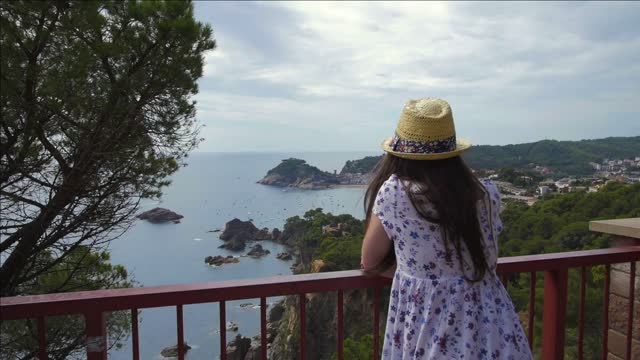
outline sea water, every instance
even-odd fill
[[[257,227],[282,228],[286,219],[297,215],[301,216],[309,209],[321,208],[335,214],[347,213],[363,219],[362,203],[365,189],[361,187],[339,187],[323,190],[304,190],[266,186],[255,183],[284,159],[294,157],[306,160],[310,164],[328,172],[340,171],[346,161],[379,154],[374,153],[195,153],[188,158],[188,165],[173,175],[171,185],[165,188],[161,201],[144,201],[141,212],[157,206],[167,208],[184,216],[179,224],[153,224],[140,220],[121,237],[110,244],[111,263],[124,265],[139,286],[150,286],[195,283],[252,278],[290,274],[292,262],[277,260],[275,255],[286,250],[280,245],[265,240],[259,243],[272,254],[260,259],[242,257],[239,263],[212,267],[204,263],[204,257],[211,255],[242,255],[248,251],[236,253],[217,248],[223,243],[218,237],[221,233],[209,231],[224,228],[224,224],[231,219],[252,220]],[[220,347],[219,310],[217,303],[184,306],[184,339],[192,348],[187,355],[187,359],[217,359]],[[141,359],[161,359],[160,352],[163,348],[177,344],[176,307],[165,308],[143,309],[140,315],[139,333]],[[227,341],[231,341],[238,333],[249,338],[260,333],[259,298],[227,302],[226,319],[239,325],[239,332],[227,332]],[[109,359],[131,359],[131,338],[124,340],[122,349],[111,349]],[[267,302],[272,304],[278,298],[268,298]],[[253,305],[239,307],[249,302]]]

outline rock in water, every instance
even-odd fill
[[[227,242],[219,247],[219,248],[223,248],[232,251],[243,251],[246,247],[246,240],[245,240],[238,238],[234,238],[234,239]]]
[[[233,263],[237,263],[239,262],[239,258],[234,257],[230,255],[225,257],[217,255],[218,256],[207,256],[204,261],[206,263],[210,265],[220,266],[223,264]]]
[[[148,221],[155,224],[170,222],[179,223],[183,216],[172,211],[167,209],[158,207],[142,213],[136,216],[137,218]]]
[[[269,230],[268,228],[263,228],[256,233],[254,237],[255,240],[272,240],[272,235]]]
[[[174,345],[176,346],[171,346],[166,348],[161,351],[161,356],[165,357],[166,358],[174,358],[178,357],[178,345]],[[183,346],[184,353],[186,354],[191,348],[186,342],[185,342]]]
[[[229,241],[235,238],[240,238],[243,240],[252,240],[259,231],[255,225],[249,221],[242,221],[236,218],[226,223],[224,230],[220,236],[220,239],[224,241]]]
[[[292,260],[292,255],[287,252],[285,252],[277,254],[277,259],[286,261],[291,260]]]
[[[251,339],[242,336],[242,335],[238,334],[234,340],[227,344],[227,360],[244,360],[245,357],[251,346]]]
[[[261,245],[257,244],[252,247],[252,249],[246,255],[255,258],[259,258],[267,255],[271,252],[268,250],[263,249]]]
[[[237,332],[239,329],[239,325],[233,322],[228,322],[226,326],[226,331],[235,332]]]

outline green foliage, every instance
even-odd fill
[[[537,173],[532,171],[516,170],[511,167],[507,167],[500,169],[497,173],[499,180],[509,182],[516,186],[526,188],[534,186],[539,182],[543,180],[542,176]]]
[[[380,160],[382,156],[368,156],[361,159],[355,160],[348,160],[345,164],[341,171],[341,174],[348,173],[359,173],[364,174],[372,171]]]
[[[629,186],[611,182],[596,193],[572,193],[547,197],[530,207],[516,203],[510,203],[502,213],[504,230],[500,237],[500,256],[508,256],[594,249],[607,247],[609,236],[590,232],[587,225],[590,220],[636,217],[640,216],[640,183]],[[600,267],[593,267],[590,271],[586,271],[586,283],[585,334],[584,349],[585,359],[595,359],[600,352],[600,336],[602,329],[602,301],[604,270]],[[577,331],[580,275],[578,268],[569,272],[567,315],[567,344],[566,353],[568,358],[574,358],[577,350]],[[513,275],[510,280],[509,292],[517,309],[526,314],[529,298],[529,275]],[[540,349],[543,299],[544,293],[544,280],[538,275],[536,284],[535,341],[534,348]]]
[[[346,338],[343,343],[343,360],[368,360],[373,358],[373,350],[374,346],[373,341],[373,335],[365,335],[357,339],[350,338]],[[333,354],[330,360],[337,360],[337,354]]]
[[[303,218],[296,216],[287,219],[284,228],[282,238],[285,243],[298,247],[302,257],[303,263],[309,263],[314,259],[322,259],[331,270],[343,270],[359,268],[362,240],[364,233],[364,221],[357,219],[350,215],[345,214],[339,215],[334,215],[330,213],[324,213],[321,208],[306,211]],[[327,225],[335,227],[342,223],[343,232],[338,236],[322,233],[322,227]]]
[[[530,207],[519,204],[510,204],[501,214],[504,225],[504,230],[500,237],[500,246],[501,256],[524,255],[560,251],[601,248],[606,246],[607,237],[589,232],[588,227],[588,221],[592,220],[634,217],[640,216],[640,183],[627,186],[619,183],[610,183],[594,194],[581,192],[549,196]]]
[[[39,277],[29,285],[32,294],[41,294],[83,290],[91,290],[132,287],[133,283],[129,280],[127,272],[122,266],[109,264],[110,257],[107,251],[93,252],[87,247],[78,247],[73,250],[59,263],[53,267],[51,271]],[[60,316],[56,317],[48,317],[46,321],[48,345],[47,349],[51,359],[81,358],[85,356],[83,344],[84,326],[83,318],[79,316]],[[34,349],[37,349],[37,337],[35,325],[32,320],[2,321],[2,331],[0,356],[5,359],[31,358],[35,357]],[[130,319],[129,312],[115,312],[107,314],[107,329],[109,336],[109,348],[121,346],[121,341],[128,335],[130,327]],[[38,257],[44,262],[52,261],[53,257],[49,252],[41,252]]]

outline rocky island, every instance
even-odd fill
[[[148,221],[155,224],[165,223],[167,222],[180,223],[180,221],[184,216],[176,213],[168,209],[162,208],[157,207],[137,215],[137,218]]]
[[[265,177],[257,183],[282,187],[294,187],[304,189],[325,189],[338,184],[339,182],[336,175],[321,170],[316,167],[307,164],[305,160],[292,158],[284,160],[277,166],[269,171]]]
[[[272,240],[277,241],[281,235],[280,231],[276,228],[272,230],[265,228],[259,229],[250,221],[245,221],[235,218],[227,223],[219,238],[226,243],[219,247],[222,248],[233,251],[243,251],[246,247],[246,242],[249,241]]]
[[[178,356],[178,345],[174,345],[163,349],[161,352],[161,356],[165,358],[177,358]],[[189,346],[186,342],[183,345],[183,350],[185,354],[193,347]]]
[[[339,174],[326,172],[308,164],[304,160],[292,158],[283,160],[279,165],[269,171],[265,177],[257,182],[261,184],[283,187],[293,187],[303,189],[325,189],[337,185],[366,185],[371,178],[371,172],[381,157],[374,156],[347,162]]]

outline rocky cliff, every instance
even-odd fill
[[[329,360],[336,351],[337,345],[337,293],[321,293],[319,294],[306,294],[306,331],[305,358],[311,360]],[[276,360],[294,360],[299,359],[300,323],[299,296],[288,296],[283,303],[284,310],[281,320],[274,324],[269,324],[274,328],[275,336],[272,341],[269,350],[269,358]],[[372,333],[373,316],[372,295],[368,290],[354,290],[344,293],[344,309],[343,334],[344,338],[359,338]],[[380,320],[380,336],[384,336],[384,321]],[[382,312],[379,319],[385,319],[386,307],[381,305]]]

